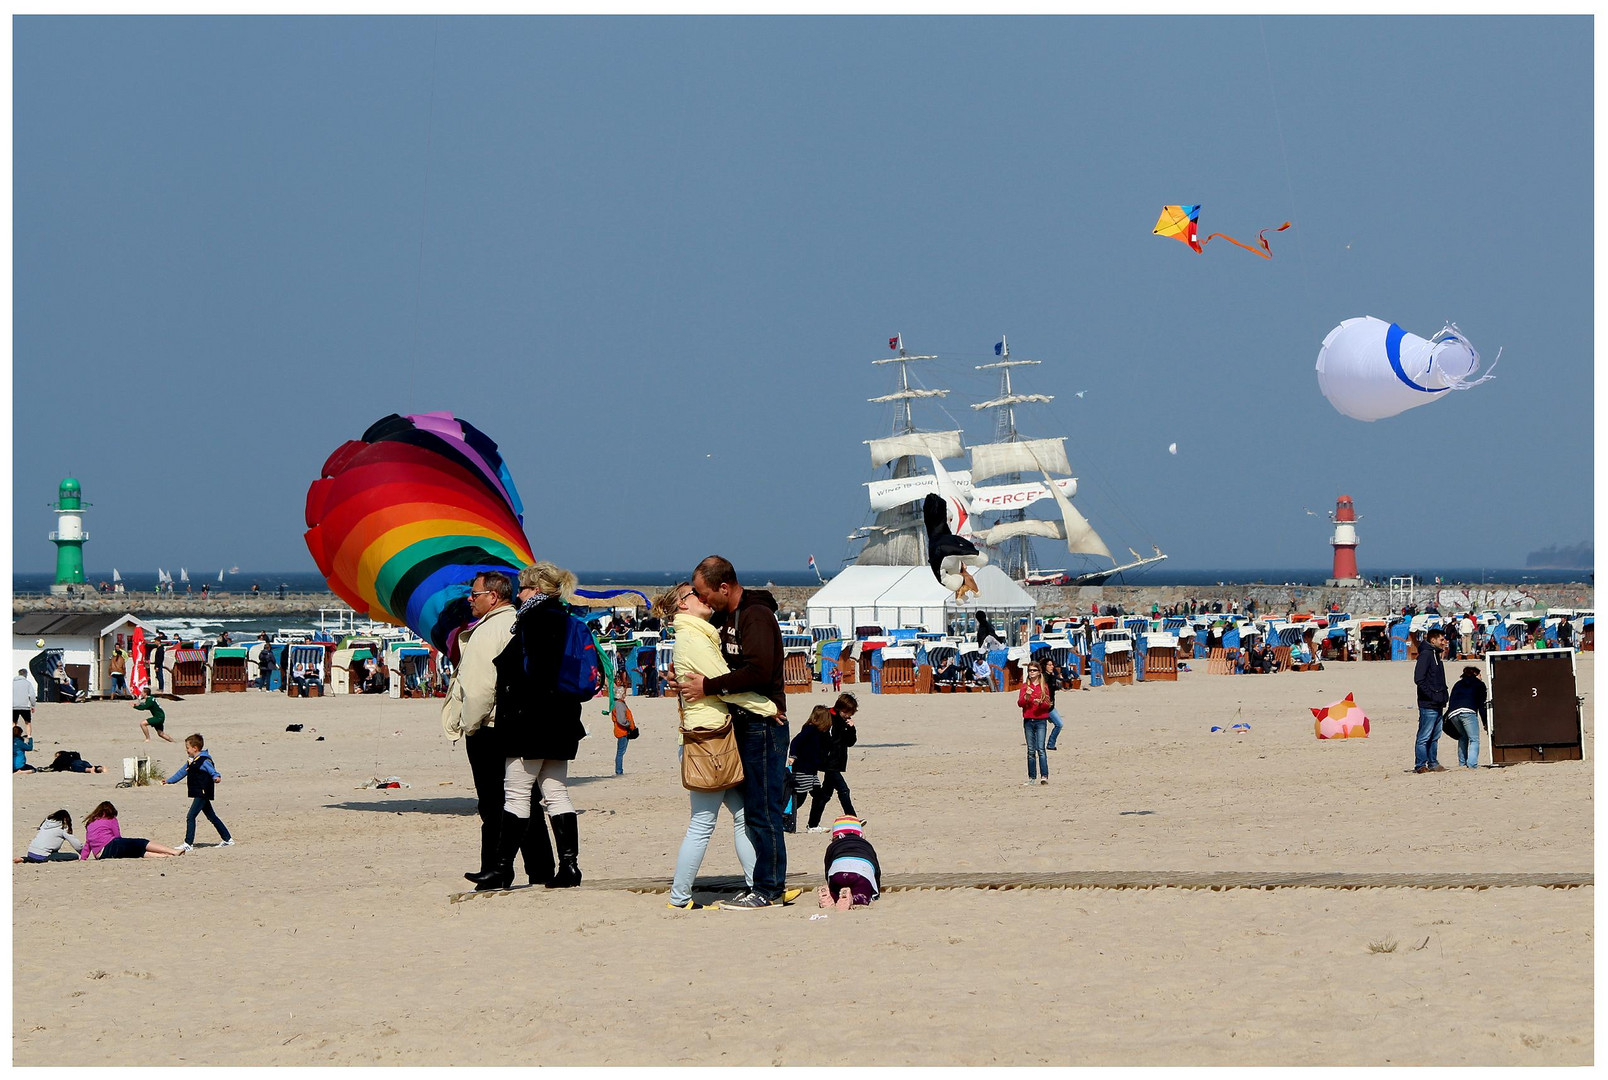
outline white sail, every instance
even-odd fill
[[[974,487],[969,495],[972,511],[978,513],[991,513],[1025,508],[1042,499],[1051,497],[1048,490],[1042,482],[1033,481],[1017,484]],[[1070,477],[1055,480],[1055,485],[1068,497],[1075,496],[1077,489],[1077,478]]]
[[[1068,552],[1102,556],[1116,562],[1101,538],[1095,533],[1090,524],[1054,484],[1044,465],[1040,463],[1040,470],[1060,508],[1065,528]],[[1055,442],[1059,449],[1059,440],[1039,440],[1043,442]],[[1031,447],[1033,443],[1025,442],[1016,445]]]
[[[1065,529],[1060,522],[1033,519],[1000,523],[988,529],[977,532],[975,538],[985,544],[995,546],[1009,539],[1020,536],[1034,536],[1058,539],[1065,539]]]
[[[871,403],[885,403],[890,401],[940,397],[945,396],[950,392],[946,389],[921,389],[913,388],[899,391],[867,400]]]
[[[111,579],[113,583],[120,583],[122,580],[117,569],[114,567],[112,571],[112,575]]]
[[[920,501],[930,492],[941,492],[938,478],[933,475],[917,475],[887,480],[867,482],[870,507],[873,511],[884,511],[905,503]],[[967,469],[948,473],[950,480],[966,499],[970,501],[972,489],[971,476]]]
[[[1065,453],[1064,437],[978,445],[971,448],[971,471],[974,482],[1001,474],[1040,471],[1069,474],[1072,470]]]
[[[220,583],[224,581],[225,572],[221,567],[218,578]]]
[[[172,579],[164,569],[159,568],[158,573],[158,583],[169,583]]]
[[[988,401],[972,405],[973,410],[979,410],[1022,403],[1048,403],[1054,400],[1053,395],[1033,394],[1018,394],[1014,393]]]
[[[946,458],[962,457],[965,453],[960,430],[943,432],[916,432],[868,441],[873,469],[904,456],[919,455]]]
[[[186,568],[181,567],[181,572],[179,581],[187,583],[190,579],[188,577]]]

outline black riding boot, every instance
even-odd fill
[[[547,888],[567,888],[579,885],[583,878],[578,866],[578,843],[577,814],[571,813],[555,815],[550,818],[557,857],[558,868],[553,878],[545,884]]]
[[[504,811],[501,820],[495,866],[489,871],[476,875],[471,879],[476,881],[475,891],[488,891],[512,887],[514,875],[513,864],[525,836],[529,821]]]
[[[531,885],[545,884],[552,879],[554,868],[553,850],[549,841],[545,821],[545,814],[539,805],[533,807],[528,829],[521,848],[525,870]]]

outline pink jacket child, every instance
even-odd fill
[[[102,802],[90,814],[85,822],[85,840],[80,853],[80,860],[92,859],[141,858],[178,856],[181,852],[142,838],[126,838],[122,836],[115,806],[108,802]]]

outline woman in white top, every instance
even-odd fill
[[[748,886],[752,888],[755,851],[746,827],[741,784],[720,792],[690,791],[691,818],[678,854],[668,907],[695,911],[705,906],[691,899],[691,888],[706,851],[722,804],[732,813],[737,854]],[[720,649],[718,631],[707,621],[714,611],[699,599],[689,582],[680,583],[656,598],[654,613],[674,626],[672,682],[679,675],[694,673],[710,679],[730,672]],[[712,731],[729,721],[728,702],[755,714],[770,717],[777,715],[776,705],[764,696],[750,691],[717,696],[707,696],[688,701],[677,698],[683,729]]]

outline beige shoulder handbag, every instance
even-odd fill
[[[689,790],[713,792],[725,790],[743,783],[745,776],[738,750],[732,721],[729,717],[720,727],[713,729],[680,729],[683,741],[681,769],[683,786]]]

